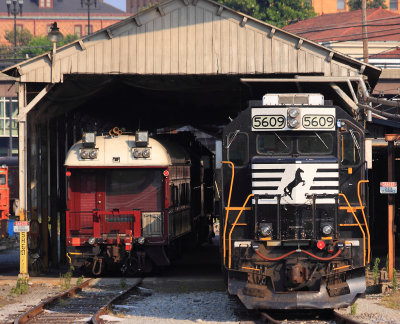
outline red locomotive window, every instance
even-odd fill
[[[161,170],[153,169],[124,169],[122,170],[111,170],[106,172],[106,204],[105,208],[108,210],[116,209],[125,210],[141,209],[143,211],[157,211],[162,209],[162,201],[161,196],[163,180]]]
[[[5,185],[6,183],[6,176],[4,174],[0,174],[0,185]]]

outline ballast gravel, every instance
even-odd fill
[[[244,310],[234,297],[229,296],[220,280],[212,280],[208,283],[206,279],[187,278],[182,281],[171,281],[163,282],[159,280],[154,281],[145,279],[142,287],[139,287],[134,295],[133,295],[121,305],[115,305],[113,311],[117,318],[107,318],[107,321],[120,321],[123,323],[152,323],[157,324],[172,323],[176,324],[199,323],[224,323],[228,324],[239,323],[241,316],[236,313]],[[124,319],[119,318],[122,314]]]

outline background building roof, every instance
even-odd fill
[[[36,13],[53,13],[51,14],[60,13],[68,13],[87,14],[87,7],[81,8],[81,0],[53,0],[53,8],[39,8],[38,1],[36,0],[24,0],[23,7],[23,14]],[[92,6],[90,9],[92,15],[108,13],[109,14],[125,14],[125,12],[113,6],[103,2],[97,1],[97,6],[96,8]],[[0,13],[8,14],[7,6],[4,0],[0,2]]]
[[[357,11],[343,12],[331,14],[326,14],[305,20],[299,22],[285,27],[284,29],[301,36],[319,43],[339,41],[358,41],[362,40],[361,10],[355,10]],[[368,41],[400,41],[399,25],[400,23],[400,15],[391,11],[380,8],[367,9]]]

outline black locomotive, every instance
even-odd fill
[[[264,96],[262,103],[251,106],[242,112],[223,129],[223,186],[221,240],[221,249],[224,271],[230,293],[238,296],[248,309],[259,309],[334,308],[347,306],[366,290],[365,267],[369,262],[369,239],[366,183],[367,171],[364,153],[365,129],[343,109],[325,101],[321,94],[272,94]]]

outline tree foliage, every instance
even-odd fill
[[[309,2],[305,0],[220,0],[218,1],[233,9],[242,12],[260,20],[265,21],[278,27],[282,27],[294,22],[310,18],[316,16],[313,8]]]
[[[367,9],[372,8],[377,8],[382,7],[383,9],[387,9],[387,5],[385,4],[385,0],[365,0],[368,2],[366,3]],[[347,3],[350,9],[350,11],[363,9],[362,8],[362,0],[348,0],[348,2]]]
[[[53,43],[48,40],[46,36],[39,36],[37,37],[33,37],[29,43],[28,42],[27,46],[21,49],[20,54],[31,57],[39,55],[51,50],[52,50],[53,44]],[[64,36],[63,40],[57,43],[58,48],[59,47],[69,43],[72,42],[77,39],[77,36],[69,34],[65,36]]]
[[[28,29],[24,29],[20,30],[17,30],[16,35],[17,47],[26,46],[32,40],[33,36]],[[8,31],[10,30],[6,30],[4,34],[4,38],[10,43],[14,46],[14,30]]]

